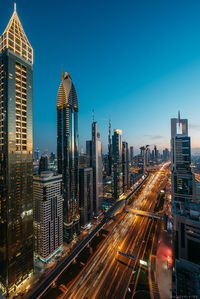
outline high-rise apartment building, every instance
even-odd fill
[[[112,138],[112,142],[113,162],[113,195],[115,199],[119,199],[117,198],[122,194],[123,190],[123,185],[122,166],[122,130],[118,129],[115,129]]]
[[[81,225],[84,226],[93,218],[93,172],[92,168],[86,167],[84,167],[79,169],[79,201],[80,219]]]
[[[5,30],[0,38],[0,287],[5,293],[9,294],[16,286],[33,272],[33,210],[32,206],[33,192],[33,135],[32,120],[33,88],[33,50],[27,38],[17,13],[15,6],[13,14]]]
[[[123,192],[126,192],[128,188],[129,190],[130,185],[130,181],[129,166],[129,152],[128,143],[126,142],[122,142],[122,165],[123,181]]]
[[[79,199],[79,166],[78,159],[79,155],[78,150],[78,101],[76,91],[73,83],[68,72],[66,72],[64,76],[62,73],[62,80],[58,91],[57,98],[57,153],[58,169],[58,173],[63,175],[63,194],[64,198],[63,217],[64,226],[63,235],[66,240],[70,242],[72,238],[74,233],[79,233],[80,226],[79,205],[78,207]]]
[[[33,204],[34,226],[34,250],[38,257],[44,262],[46,262],[55,254],[62,248],[63,240],[63,206],[61,189],[62,181],[62,175],[53,175],[53,172],[45,171],[40,173],[40,177],[34,177],[33,184]]]
[[[102,147],[100,139],[100,134],[98,130],[98,125],[93,118],[92,129],[92,140],[90,141],[86,141],[87,161],[87,165],[88,167],[92,167],[93,171],[93,203],[94,215],[97,216],[102,209],[103,188],[103,175],[102,154]]]

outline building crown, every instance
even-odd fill
[[[14,3],[14,11],[12,16],[5,30],[0,38],[0,53],[2,53],[5,49],[9,49],[20,56],[21,57],[33,64],[33,49],[30,44],[27,38],[21,23],[18,16],[16,9],[16,3]]]

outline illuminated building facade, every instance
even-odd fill
[[[13,14],[4,32],[0,38],[0,286],[3,291],[8,294],[22,281],[33,273],[33,212],[32,208],[33,192],[33,150],[32,105],[33,99],[32,95],[33,85],[33,50],[26,36],[18,16],[15,5]]]
[[[53,172],[49,171],[45,171],[40,173],[40,177],[34,177],[33,182],[33,196],[34,234],[34,250],[35,252],[43,262],[47,262],[62,246],[63,242],[63,208],[61,188],[62,182],[62,175],[53,175]]]
[[[62,73],[62,81],[59,88],[57,96],[57,150],[58,172],[63,175],[63,194],[64,198],[63,209],[63,219],[64,225],[63,236],[69,243],[72,239],[74,233],[79,233],[80,227],[79,204],[79,164],[78,157],[79,159],[78,146],[78,101],[76,91],[68,72],[66,72],[64,76]]]

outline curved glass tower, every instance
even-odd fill
[[[79,214],[79,208],[78,204],[79,200],[79,180],[78,172],[79,168],[78,163],[78,101],[76,91],[68,72],[66,72],[64,76],[62,73],[62,81],[59,88],[57,96],[57,148],[58,168],[58,172],[63,175],[63,195],[64,199],[63,208],[63,218],[64,226],[63,233],[64,239],[68,242],[70,242],[74,233],[78,233],[80,225],[79,222],[80,217]]]

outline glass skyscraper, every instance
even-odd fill
[[[87,165],[88,167],[92,167],[93,171],[93,203],[94,215],[95,217],[99,215],[102,210],[103,188],[103,180],[102,159],[102,145],[100,139],[100,134],[98,130],[98,123],[94,121],[94,117],[93,115],[92,130],[92,140],[88,141],[86,141],[87,161]]]
[[[33,149],[32,124],[32,119],[33,61],[33,50],[26,36],[17,14],[15,5],[14,12],[4,32],[0,38],[0,287],[6,294],[10,293],[16,286],[33,272],[33,213],[32,209],[33,185],[33,168],[32,163],[33,159],[32,154]]]
[[[63,209],[63,219],[64,223],[63,236],[66,241],[70,242],[75,232],[78,233],[80,228],[79,203],[79,179],[78,146],[78,101],[76,91],[68,72],[66,72],[64,76],[62,73],[62,80],[58,91],[57,98],[57,149],[58,169],[58,173],[63,174],[63,194],[64,198]]]
[[[122,130],[118,129],[115,129],[112,138],[112,142],[113,162],[113,195],[115,199],[118,199],[121,194],[122,194],[123,189],[123,185],[122,166]]]

